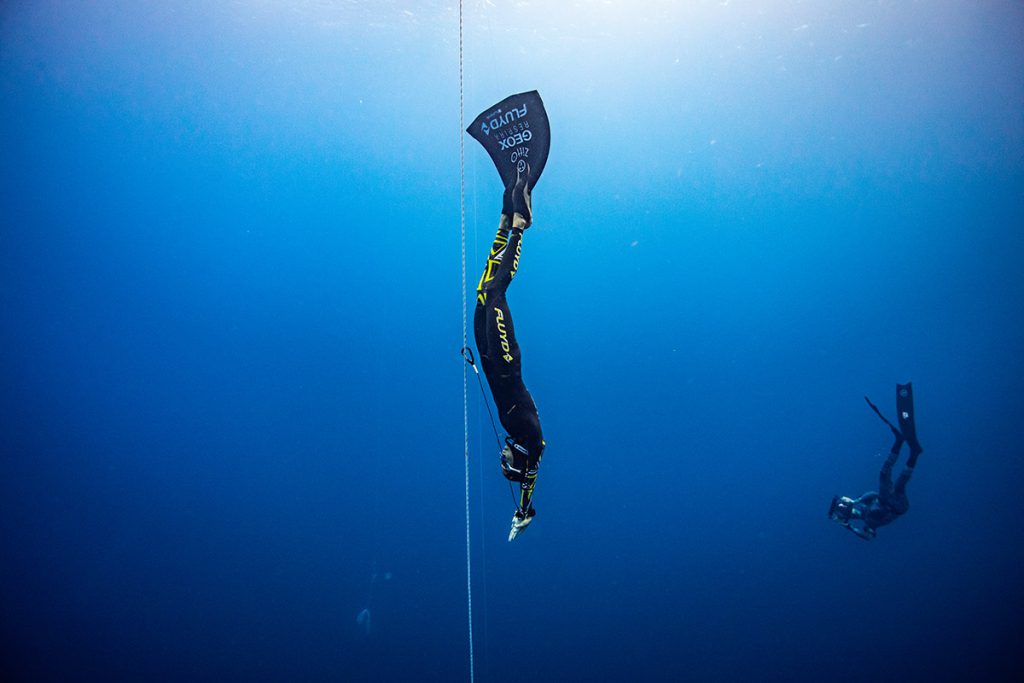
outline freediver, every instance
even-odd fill
[[[530,167],[527,163],[523,171],[518,171],[505,188],[499,226],[477,288],[477,299],[474,315],[474,334],[480,361],[495,403],[501,424],[508,434],[500,456],[500,467],[506,479],[519,484],[519,494],[508,540],[512,541],[531,523],[536,513],[532,500],[539,466],[545,446],[536,405],[522,378],[522,360],[506,296],[506,290],[517,272],[524,233],[532,224]]]
[[[879,490],[867,492],[855,499],[845,496],[833,497],[828,517],[864,540],[874,539],[878,527],[889,524],[909,510],[909,504],[906,489],[916,466],[918,457],[923,450],[917,439],[913,401],[912,383],[897,384],[897,412],[899,429],[884,417],[879,409],[865,396],[866,401],[878,416],[891,430],[895,438],[894,442],[880,472]],[[894,484],[892,478],[892,471],[905,441],[909,446],[910,454],[905,467]]]
[[[504,477],[518,485],[518,496],[513,492],[516,507],[508,540],[512,541],[530,524],[536,514],[533,499],[538,469],[545,447],[536,405],[522,378],[522,361],[506,296],[507,288],[517,273],[524,234],[532,222],[531,196],[545,168],[550,146],[550,126],[544,104],[538,92],[534,90],[511,95],[485,110],[466,128],[466,132],[481,144],[494,163],[504,189],[499,225],[477,288],[477,299],[474,315],[474,335],[480,359],[502,425],[507,433],[499,461]],[[478,371],[469,349],[464,347],[462,351],[467,362]]]

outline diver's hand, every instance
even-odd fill
[[[525,515],[518,511],[513,515],[511,528],[508,539],[509,543],[513,540],[528,527],[536,513],[535,509],[531,508]]]

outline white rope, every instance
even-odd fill
[[[467,313],[465,194],[464,126],[463,39],[463,1],[459,1],[459,140],[460,162],[460,217],[461,239],[461,280],[462,314],[462,346],[467,348],[468,342]],[[469,666],[470,683],[474,682],[473,626],[472,601],[471,542],[469,451],[468,396],[467,363],[461,363],[463,378],[464,457],[465,499],[466,539],[466,574],[468,621]]]

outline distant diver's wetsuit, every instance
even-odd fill
[[[521,199],[524,187],[520,186],[506,188],[503,210],[498,229],[477,288],[477,300],[474,316],[474,334],[480,361],[492,393],[501,424],[508,434],[502,457],[502,469],[507,479],[520,483],[520,491],[517,514],[533,517],[532,498],[539,465],[545,445],[536,406],[521,377],[521,352],[515,336],[513,323],[505,293],[517,271],[524,232],[529,226],[529,205],[512,207],[513,190],[520,192],[517,199]],[[525,187],[527,200],[529,189]]]
[[[897,385],[897,406],[901,430],[892,425],[878,410],[876,406],[868,400],[869,405],[890,428],[896,438],[880,471],[878,492],[870,491],[855,499],[844,497],[834,498],[830,512],[832,518],[862,539],[870,540],[875,537],[877,528],[888,524],[907,512],[910,506],[906,488],[914,471],[918,457],[923,450],[917,440],[913,409],[912,389],[909,383],[905,385]],[[906,465],[894,484],[892,478],[892,471],[905,440],[909,443],[910,455]]]

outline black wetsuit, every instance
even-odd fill
[[[477,289],[477,302],[474,315],[474,333],[480,361],[492,393],[500,421],[515,446],[511,449],[517,470],[524,473],[514,479],[520,483],[519,509],[525,512],[530,510],[532,496],[537,470],[545,445],[536,406],[522,379],[520,348],[516,340],[513,323],[506,297],[506,291],[517,271],[524,230],[510,227],[511,217],[503,215]]]
[[[907,512],[910,506],[906,490],[921,450],[912,448],[906,466],[894,484],[892,478],[892,470],[898,458],[903,441],[902,436],[898,436],[880,472],[880,486],[878,492],[871,491],[864,494],[852,503],[852,513],[847,528],[860,537],[869,540],[875,536],[877,528],[888,524]]]

